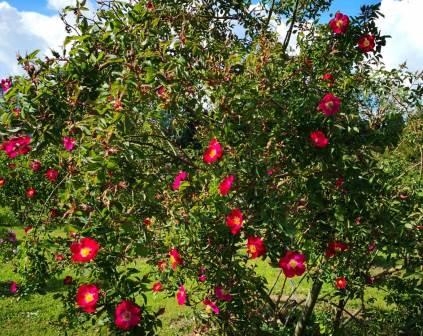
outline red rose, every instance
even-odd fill
[[[157,282],[153,284],[152,289],[153,292],[159,292],[163,290],[163,287],[161,283],[159,282]]]
[[[26,196],[31,199],[35,197],[37,193],[36,189],[34,188],[30,188],[26,190]]]
[[[349,24],[349,17],[339,12],[337,12],[335,16],[331,21],[330,19],[329,25],[332,30],[335,34],[343,34],[347,31]]]
[[[54,182],[57,180],[59,173],[57,170],[49,168],[45,174],[45,176],[49,181]]]
[[[81,238],[80,242],[76,242],[72,243],[70,247],[72,254],[72,258],[73,262],[80,262],[84,263],[93,260],[96,256],[100,247],[100,246],[96,240],[89,238]]]
[[[124,300],[118,304],[115,310],[115,321],[114,319],[115,324],[118,329],[127,330],[132,329],[137,326],[141,319],[141,308],[137,305],[131,301],[127,300]]]
[[[284,273],[287,278],[291,278],[297,275],[297,276],[301,276],[305,271],[305,258],[304,254],[294,251],[287,251],[285,255],[280,259],[279,263],[280,269],[281,267]]]
[[[336,288],[341,289],[342,289],[346,288],[347,284],[347,281],[345,277],[343,275],[342,277],[338,277],[335,281],[335,284]]]
[[[323,132],[319,131],[315,131],[310,134],[310,138],[314,146],[318,148],[322,148],[326,147],[329,143],[329,141],[328,139]]]
[[[231,234],[235,235],[239,232],[243,225],[243,216],[242,212],[238,209],[234,209],[227,215],[226,219],[226,223],[227,225],[230,229]]]
[[[247,247],[247,252],[250,256],[251,259],[254,259],[263,255],[266,253],[266,248],[265,246],[262,238],[254,236],[250,236],[249,238],[248,236]]]
[[[341,100],[336,96],[331,93],[327,93],[322,99],[319,103],[318,108],[325,116],[330,116],[334,115],[339,112],[341,103]]]
[[[231,175],[227,177],[219,184],[219,193],[221,196],[225,196],[229,193],[235,178],[235,177]]]
[[[84,311],[88,313],[94,313],[96,309],[96,305],[99,298],[99,288],[93,284],[84,284],[79,287],[77,291],[76,298],[77,305]]]
[[[33,160],[30,164],[30,167],[33,172],[38,172],[41,168],[41,162],[37,160]]]
[[[206,164],[210,164],[216,161],[220,158],[221,158],[223,154],[223,150],[221,145],[218,141],[217,139],[213,138],[210,142],[207,149],[206,150],[203,155],[203,159]]]
[[[358,46],[361,51],[365,53],[373,51],[375,46],[375,38],[374,36],[369,34],[370,35],[365,35],[360,38],[358,42]]]

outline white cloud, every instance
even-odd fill
[[[422,26],[423,0],[404,0],[400,1],[394,0],[382,0],[381,9],[385,17],[378,20],[377,24],[383,34],[393,36],[387,40],[387,44],[383,50],[384,61],[387,67],[391,68],[396,67],[400,64],[406,61],[410,70],[422,70],[423,66],[423,43]]]
[[[65,7],[70,5],[74,5],[76,2],[76,0],[48,0],[48,4],[47,2],[48,8],[49,8],[53,10],[57,10],[59,11]]]
[[[59,49],[63,43],[66,33],[63,24],[58,15],[44,15],[34,12],[21,12],[4,1],[0,1],[0,78],[15,74],[22,73],[16,61],[16,54],[19,53],[23,55],[39,48],[42,55],[48,54],[50,48]],[[423,66],[423,40],[421,26],[421,13],[423,13],[423,0],[382,0],[381,9],[385,17],[378,20],[377,24],[384,34],[393,36],[387,42],[387,46],[383,49],[384,61],[388,67],[396,67],[405,60],[411,70],[421,70]],[[76,0],[46,0],[46,5],[51,9],[59,11],[66,6],[74,4]],[[271,25],[278,33],[282,42],[287,32],[286,23],[277,24],[273,19]],[[290,43],[291,50],[296,50],[296,36],[292,36]],[[240,35],[243,29],[237,25],[236,30]],[[92,0],[87,2],[93,14]],[[261,8],[257,7],[257,15],[263,14]]]
[[[52,15],[45,15],[35,12],[18,11],[7,2],[0,0],[0,79],[12,75],[23,74],[23,71],[16,61],[16,54],[24,55],[37,49],[40,50],[39,58],[45,55],[50,55],[50,49],[61,51],[66,34],[65,27],[58,14]],[[65,7],[76,3],[76,0],[46,0],[46,6],[51,9],[59,11]],[[93,18],[95,11],[92,1],[87,0],[87,6],[90,10],[87,15]],[[73,15],[69,14],[68,22],[73,23],[74,19]]]
[[[57,50],[61,46],[66,35],[65,28],[58,15],[48,16],[33,12],[21,12],[4,1],[0,5],[0,78],[22,73],[22,69],[17,63],[16,58],[16,54],[24,55],[38,49],[41,51],[41,56],[49,53],[50,47]]]
[[[47,0],[47,7],[53,10],[61,11],[61,10],[67,6],[71,6],[75,5],[77,0]],[[91,0],[88,0],[86,4],[86,8],[87,7],[92,11],[94,8],[93,4]]]

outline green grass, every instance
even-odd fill
[[[61,283],[62,279],[58,279],[46,295],[34,294],[24,298],[18,299],[14,297],[8,297],[0,300],[0,324],[1,328],[0,335],[9,336],[44,336],[63,335],[63,330],[57,321],[59,315],[63,310],[62,303],[52,297],[57,291],[62,290],[62,286],[56,285]],[[148,303],[152,311],[156,311],[160,308],[165,308],[165,312],[161,317],[164,326],[158,333],[162,336],[190,335],[194,326],[193,314],[189,308],[175,304],[175,297],[167,298],[163,293],[155,294],[147,293]],[[279,269],[273,267],[267,262],[260,260],[248,262],[256,266],[256,272],[267,279],[270,288],[279,275]],[[385,305],[383,292],[370,287],[365,294],[366,302],[371,298],[376,300],[371,304],[373,308],[384,310],[390,308]],[[0,270],[0,283],[12,280],[19,281],[18,277],[13,273],[11,265],[5,264]],[[304,280],[300,285],[296,293],[292,298],[300,301],[305,298],[311,284]],[[285,299],[298,284],[299,279],[295,279],[286,281],[283,298]],[[281,291],[283,280],[282,275],[273,290],[273,295],[278,295]],[[348,303],[347,309],[354,311],[359,307],[360,302],[356,300]],[[148,271],[148,265],[141,261],[136,264],[142,274]],[[107,335],[107,332],[93,329],[89,333],[85,332],[81,335]],[[333,287],[329,285],[324,285],[322,294],[333,291]],[[23,234],[22,229],[15,228],[19,239]],[[70,335],[80,336],[78,330],[70,330]],[[326,305],[322,304],[321,309],[331,309]]]

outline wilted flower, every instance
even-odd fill
[[[218,300],[225,301],[229,302],[232,301],[232,295],[222,287],[219,286],[215,288],[215,295]]]
[[[203,300],[203,304],[206,305],[206,311],[209,313],[214,312],[212,313],[219,314],[220,311],[216,304],[209,299],[207,298]]]
[[[325,256],[329,258],[330,258],[336,255],[337,253],[346,251],[348,249],[348,245],[342,242],[338,241],[334,241],[329,243],[327,248],[325,252]]]

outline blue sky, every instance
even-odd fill
[[[45,0],[7,0],[8,3],[20,11],[32,11],[50,15],[55,13],[53,12],[56,12],[48,8],[47,3]]]
[[[40,56],[50,54],[50,49],[60,50],[66,33],[57,11],[75,0],[0,0],[0,79],[6,76],[22,73],[22,68],[16,63],[16,53],[23,55],[36,49],[40,49]],[[423,0],[381,0],[381,10],[386,17],[375,22],[383,34],[391,36],[382,52],[385,65],[389,68],[393,68],[406,61],[410,69],[414,71],[423,69],[423,41],[421,13],[423,13]],[[363,4],[375,4],[380,0],[334,0],[331,9],[323,15],[321,22],[325,23],[329,21],[329,14],[333,14],[339,11],[350,16],[358,15]],[[286,32],[286,25],[282,22],[277,28],[282,37]],[[96,0],[87,0],[93,4]]]
[[[7,0],[8,3],[20,11],[33,11],[38,12],[42,14],[49,15],[55,14],[56,11],[49,8],[48,7],[45,0]],[[373,4],[379,2],[379,0],[334,0],[333,4],[330,12],[340,11],[349,15],[355,15],[359,13],[359,9],[361,5],[366,4]],[[327,20],[327,16],[323,18]]]

